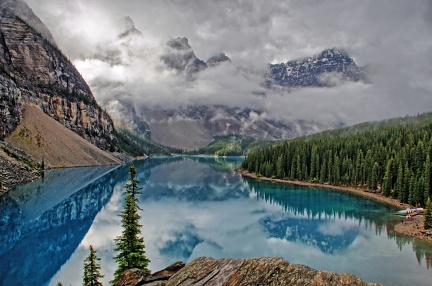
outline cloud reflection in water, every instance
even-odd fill
[[[234,172],[235,161],[207,158],[180,158],[155,158],[135,162],[143,190],[140,200],[143,230],[147,255],[151,260],[150,269],[155,272],[178,260],[189,261],[199,256],[228,257],[280,256],[293,263],[302,263],[314,268],[353,273],[369,281],[388,283],[396,281],[414,281],[421,286],[431,272],[419,266],[409,240],[400,250],[395,243],[390,241],[393,237],[386,233],[386,225],[393,216],[393,210],[370,200],[335,191],[307,188],[246,179]],[[44,209],[42,216],[53,216],[64,217],[60,226],[41,232],[30,232],[25,238],[14,236],[17,231],[10,232],[16,241],[9,239],[8,248],[22,247],[29,241],[37,242],[52,250],[56,257],[63,257],[61,264],[51,263],[52,273],[59,272],[51,278],[50,285],[62,284],[81,284],[83,261],[88,254],[88,246],[92,243],[101,258],[102,273],[106,275],[102,282],[107,285],[116,267],[113,258],[114,238],[121,233],[120,219],[117,215],[123,207],[123,187],[128,178],[128,166],[122,166],[78,192],[57,205],[68,205],[67,200],[87,201],[90,197],[96,200],[101,197],[105,200],[103,204],[74,204],[87,207],[74,211],[83,215],[82,225],[71,220],[66,209],[55,207],[49,210]],[[39,263],[47,265],[46,261],[55,261],[43,256],[42,248],[21,249],[22,253],[32,253],[33,269]],[[18,263],[14,256],[8,256],[10,252],[4,250],[1,262]],[[60,242],[62,237],[68,241],[75,241],[78,247],[64,248]],[[9,222],[2,225],[1,239],[8,239],[3,230],[10,226]],[[394,274],[389,278],[387,273],[407,273],[411,273],[408,278]],[[29,272],[26,277],[37,274],[42,280],[41,268],[36,267],[39,273]],[[4,279],[11,276],[13,272],[5,268]],[[11,200],[10,206],[11,214],[15,207]],[[96,206],[91,211],[87,206]],[[410,263],[401,262],[402,258]]]

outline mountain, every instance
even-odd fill
[[[163,105],[155,106],[144,106],[133,101],[133,96],[123,96],[119,94],[115,100],[108,101],[105,106],[112,112],[116,125],[145,136],[163,145],[186,150],[194,150],[209,144],[215,136],[224,136],[234,134],[253,137],[262,140],[274,140],[290,138],[311,134],[329,127],[316,122],[311,122],[299,120],[275,120],[269,117],[264,108],[253,108],[231,107],[221,104],[184,103],[174,108],[168,108]],[[210,72],[229,67],[235,73],[242,74],[241,70],[234,66],[230,58],[222,52],[211,57],[205,62],[197,57],[187,38],[179,37],[168,40],[160,58],[163,68],[174,73],[171,76],[182,78],[189,84],[196,84],[204,72]],[[265,96],[265,94],[251,94],[251,96]],[[172,94],[178,90],[171,90]],[[133,54],[132,50],[129,54]]]
[[[346,52],[331,48],[323,51],[318,55],[312,57],[308,57],[304,59],[289,61],[285,63],[274,64],[270,64],[266,73],[264,85],[267,87],[330,87],[336,85],[338,81],[366,81],[367,79],[365,71],[358,67],[352,58],[350,58]]]
[[[139,118],[145,118],[152,138],[162,144],[190,150],[198,148],[211,141],[214,137],[235,134],[251,137],[262,140],[274,140],[291,138],[311,134],[322,130],[342,126],[325,126],[317,122],[310,122],[299,120],[273,120],[266,117],[264,109],[233,108],[221,105],[213,106],[192,104],[172,110],[160,108],[151,110],[144,108],[136,112],[143,114]],[[264,86],[269,88],[280,87],[330,87],[336,85],[341,81],[367,81],[366,73],[358,67],[352,58],[345,52],[333,48],[325,50],[318,55],[301,60],[291,61],[285,63],[270,65],[265,75]],[[196,56],[186,38],[177,38],[169,41],[167,45],[178,52],[171,56],[169,62],[163,57],[163,62],[170,68],[174,68],[178,73],[187,76],[190,80],[198,77],[199,72],[209,68],[214,68],[225,62],[232,64],[231,60],[223,53],[210,58],[205,63]]]
[[[0,88],[1,94],[0,107],[6,120],[2,120],[0,128],[0,140],[8,135],[17,125],[21,121],[23,107],[26,102],[37,106],[46,113],[69,129],[79,134],[84,138],[102,149],[107,149],[111,140],[114,136],[113,124],[109,116],[97,104],[89,87],[82,77],[69,60],[60,52],[56,46],[42,36],[37,29],[31,26],[20,17],[23,9],[28,18],[34,19],[29,22],[40,22],[35,15],[31,13],[31,9],[21,0],[3,0],[2,5],[0,24]],[[9,3],[15,3],[15,5],[4,5]]]
[[[73,65],[58,48],[50,32],[23,0],[0,0],[0,141],[7,141],[7,145],[2,145],[3,158],[10,168],[1,171],[14,174],[20,165],[12,162],[16,159],[26,163],[30,170],[34,168],[45,158],[57,158],[47,161],[47,166],[69,166],[101,164],[119,164],[118,160],[103,151],[109,149],[116,150],[117,138],[111,118],[97,103],[88,85]],[[83,157],[73,163],[69,161],[61,162],[68,156],[73,156],[75,151],[66,155],[66,144],[72,146],[78,153],[83,151]],[[13,150],[19,144],[26,152],[22,154],[22,150]],[[13,184],[14,180],[7,179],[6,184]],[[55,126],[56,131],[43,129]],[[99,162],[98,155],[104,158]]]

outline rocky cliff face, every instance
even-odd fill
[[[0,10],[5,10],[14,11],[15,15],[22,19],[32,27],[38,31],[43,37],[49,41],[54,45],[56,45],[55,41],[51,33],[41,20],[37,17],[29,7],[25,1],[21,0],[0,0]]]
[[[0,114],[1,118],[0,129],[0,140],[8,135],[17,125],[21,120],[24,102],[39,106],[43,111],[68,128],[76,132],[86,139],[102,149],[106,149],[114,135],[113,125],[111,119],[97,104],[87,84],[72,64],[56,47],[48,30],[32,12],[30,8],[21,0],[3,0],[0,5]],[[33,24],[37,27],[33,27],[28,24]]]
[[[115,286],[134,285],[175,286],[198,285],[221,285],[225,286],[246,285],[332,285],[380,285],[373,283],[366,283],[359,278],[351,274],[344,273],[338,274],[333,272],[316,270],[303,265],[289,263],[281,258],[273,257],[262,257],[247,259],[234,259],[230,258],[216,259],[204,257],[200,257],[188,264],[173,275],[171,269],[180,268],[181,264],[178,263],[173,266],[149,276],[143,272],[138,270],[125,272],[119,282]]]

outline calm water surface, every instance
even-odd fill
[[[240,159],[190,158],[154,158],[135,162],[143,191],[140,200],[143,230],[151,271],[157,271],[179,260],[187,262],[200,256],[243,258],[261,256],[279,256],[293,263],[305,264],[314,268],[339,272],[350,272],[369,282],[379,282],[388,285],[432,285],[432,245],[396,235],[390,231],[388,226],[401,219],[394,215],[395,209],[364,198],[336,191],[259,181],[243,178],[232,170],[240,164]],[[22,186],[0,199],[0,285],[57,285],[58,281],[65,285],[82,285],[83,263],[91,243],[97,250],[104,277],[102,281],[106,286],[116,268],[113,258],[114,238],[121,233],[120,218],[116,215],[122,208],[123,188],[128,178],[128,166],[54,170],[46,173],[45,182],[36,182]]]

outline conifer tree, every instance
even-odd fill
[[[144,238],[140,236],[142,225],[138,224],[141,217],[137,212],[141,209],[138,204],[138,200],[137,196],[142,188],[138,187],[139,180],[136,179],[136,174],[137,170],[133,164],[131,164],[129,170],[130,178],[130,182],[125,185],[125,193],[126,195],[124,208],[120,214],[123,229],[122,234],[114,239],[117,246],[114,250],[119,253],[114,258],[119,265],[114,274],[114,279],[110,282],[113,284],[117,281],[122,273],[126,270],[134,268],[137,268],[144,271],[150,272],[147,268],[147,266],[150,261],[145,254],[145,249]]]
[[[426,203],[428,198],[430,197],[431,191],[431,162],[430,157],[428,154],[426,160],[425,164],[424,181],[424,193],[423,202]]]
[[[432,228],[432,203],[430,197],[429,197],[426,204],[425,216],[424,225],[424,229],[427,229]]]
[[[83,282],[83,286],[99,286],[103,284],[98,281],[99,278],[105,277],[99,272],[100,268],[100,265],[96,262],[100,260],[102,260],[96,256],[96,251],[91,244],[89,248],[90,252],[90,253],[88,257],[84,260],[84,267]]]

